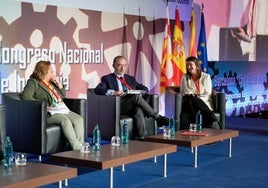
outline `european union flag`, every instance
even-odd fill
[[[201,24],[199,38],[198,42],[197,55],[198,56],[197,58],[202,62],[201,67],[204,72],[208,72],[208,67],[207,52],[206,35],[205,26],[204,15],[202,10],[201,15]]]

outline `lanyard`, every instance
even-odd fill
[[[133,89],[131,87],[126,81],[124,77],[120,77],[116,76],[119,81],[125,86],[126,86],[128,90],[129,90]]]
[[[57,102],[61,102],[61,98],[57,91],[53,88],[53,89],[47,84],[43,81],[41,81],[44,86],[50,91],[51,94],[52,92],[52,96],[54,99],[55,97]]]
[[[196,79],[192,78],[193,81],[195,85],[197,90],[197,94],[200,94],[200,86],[199,79]]]

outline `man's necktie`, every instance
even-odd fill
[[[124,77],[120,77],[121,82],[123,91],[126,92],[128,90],[126,85],[126,81],[125,81]]]
[[[131,90],[132,89],[130,85],[129,86],[125,78],[123,77],[121,77],[119,78],[122,84],[123,90],[124,92],[128,90]]]

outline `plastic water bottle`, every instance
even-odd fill
[[[13,162],[14,164],[13,159],[14,159],[13,154],[13,145],[11,141],[9,136],[7,136],[4,144],[4,167],[7,168],[12,168],[13,166]]]
[[[124,144],[128,144],[129,140],[128,125],[125,119],[123,123],[121,126],[121,143]]]
[[[4,160],[4,155],[2,149],[0,147],[0,163],[1,165],[3,158]]]
[[[173,115],[171,115],[171,118],[169,120],[169,125],[171,137],[172,136],[176,135],[175,134],[175,121],[173,117]]]
[[[94,129],[93,132],[93,142],[92,140],[93,144],[93,151],[99,151],[101,147],[101,132],[99,128],[99,126],[100,125],[96,124]]]
[[[200,111],[198,111],[196,115],[196,123],[197,131],[201,131],[202,129],[202,115]]]

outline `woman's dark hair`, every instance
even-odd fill
[[[39,61],[36,65],[33,72],[30,77],[31,78],[32,78],[36,79],[40,81],[44,79],[46,75],[47,75],[51,65],[51,62],[49,61]]]
[[[186,57],[186,62],[190,62],[188,61],[194,62],[197,68],[198,73],[197,71],[198,77],[199,79],[201,76],[201,71],[202,73],[201,68],[201,61],[199,61],[196,57],[192,56],[191,56],[187,58]],[[186,77],[187,79],[191,79],[191,74],[188,70],[186,66]]]

